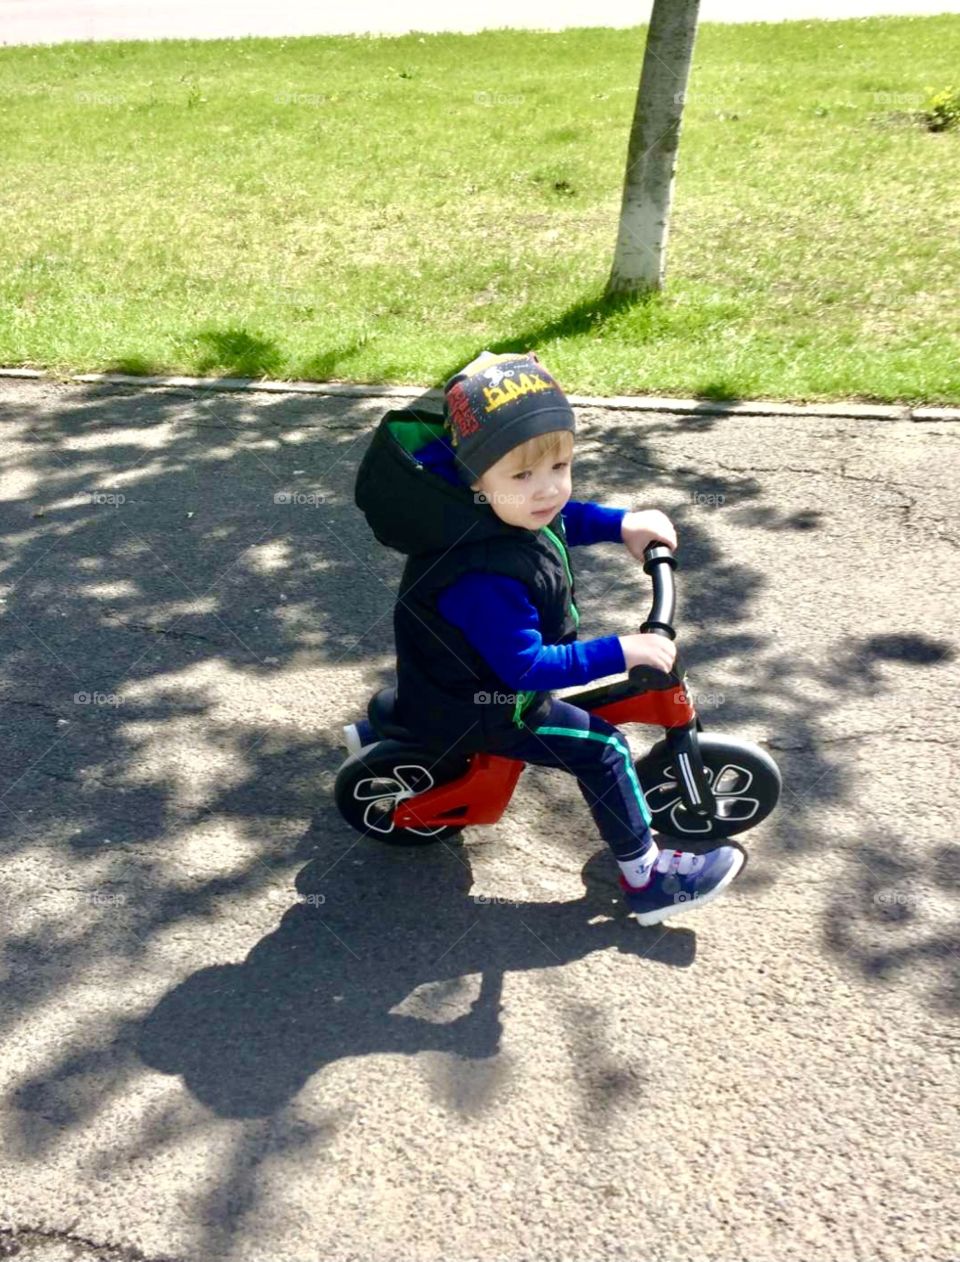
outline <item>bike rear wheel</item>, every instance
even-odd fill
[[[393,823],[394,808],[399,801],[463,775],[468,767],[468,759],[429,752],[422,747],[394,740],[383,740],[347,758],[338,771],[334,788],[335,803],[344,820],[360,834],[394,845],[425,845],[449,839],[461,831],[459,825],[442,825],[431,829],[397,828]]]

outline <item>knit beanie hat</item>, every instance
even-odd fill
[[[455,452],[455,466],[462,481],[469,485],[512,449],[534,436],[559,430],[575,431],[574,412],[563,391],[533,352],[496,354],[485,350],[446,382],[444,416]]]

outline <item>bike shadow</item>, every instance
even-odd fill
[[[609,948],[657,963],[689,968],[696,955],[696,937],[689,928],[638,926],[619,901],[606,847],[590,858],[581,872],[585,894],[569,901],[529,902],[470,893],[474,883],[466,847],[454,841],[425,849],[365,851],[361,860],[353,847],[331,867],[329,859],[311,861],[297,876],[297,901],[285,911],[276,929],[258,942],[242,962],[202,968],[169,992],[138,1025],[134,1041],[141,1061],[160,1072],[180,1076],[189,1092],[218,1115],[232,1118],[266,1116],[282,1108],[317,1073],[342,1058],[388,1053],[444,1052],[465,1065],[462,1095],[470,1097],[471,1062],[497,1056],[500,1049],[503,981],[506,973],[557,967]]]

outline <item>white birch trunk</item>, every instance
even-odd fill
[[[684,99],[696,35],[699,0],[654,0],[629,142],[618,235],[611,272],[606,289],[607,296],[663,287],[666,267],[666,249]]]

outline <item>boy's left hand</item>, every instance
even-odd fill
[[[663,542],[675,551],[677,547],[676,530],[666,515],[658,510],[627,511],[622,520],[621,532],[624,543],[633,556],[642,561],[644,560],[644,549],[653,541]]]

